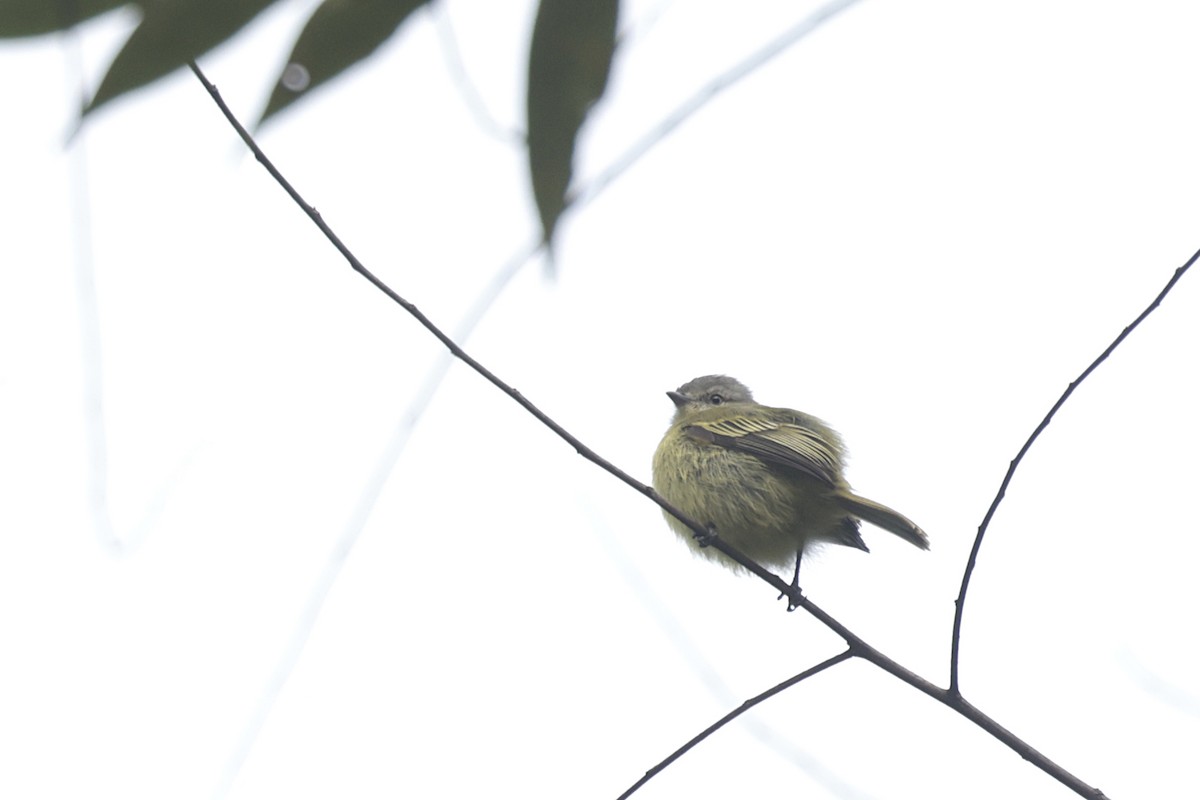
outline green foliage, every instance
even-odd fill
[[[550,243],[559,220],[566,207],[578,134],[592,106],[604,93],[615,47],[619,0],[540,0],[529,51],[527,105],[527,140],[531,183],[545,242]],[[108,103],[165,76],[226,41],[278,0],[144,0],[132,4],[123,0],[0,0],[0,37],[24,37],[69,30],[81,21],[128,4],[141,9],[142,19],[121,48],[83,112],[85,117]],[[372,54],[429,0],[323,0],[303,27],[259,120],[259,125]]]
[[[276,0],[156,0],[142,4],[143,18],[117,55],[85,111],[85,115],[113,99],[167,75],[231,37]]]
[[[311,16],[296,42],[259,121],[261,123],[369,55],[391,37],[412,12],[426,4],[429,0],[324,0]]]
[[[615,44],[618,0],[542,0],[539,6],[530,49],[527,103],[527,129],[530,172],[534,196],[541,220],[544,240],[550,244],[559,219],[566,206],[566,194],[570,183],[577,135],[592,105],[602,96],[606,86]]]
[[[0,38],[9,38],[35,36],[69,29],[80,22],[127,4],[127,0],[0,0]]]

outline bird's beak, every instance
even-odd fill
[[[681,408],[690,402],[691,402],[691,398],[676,391],[669,391],[666,393],[677,408]]]

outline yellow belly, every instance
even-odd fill
[[[699,523],[713,526],[718,536],[763,566],[791,567],[798,551],[814,541],[843,541],[847,514],[828,499],[831,489],[802,474],[772,468],[755,457],[691,439],[683,434],[666,438],[655,454],[653,470],[655,488],[662,498]],[[731,566],[737,566],[713,548],[699,548],[692,530],[667,513],[669,526],[698,553]]]

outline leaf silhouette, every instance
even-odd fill
[[[48,0],[0,0],[0,38],[9,38],[35,36],[67,30],[82,21],[127,4],[128,0],[76,0],[72,2],[60,2]]]
[[[542,0],[537,12],[530,49],[527,103],[527,133],[531,183],[542,226],[544,242],[552,243],[555,229],[566,204],[566,193],[570,183],[577,136],[589,110],[605,91],[615,44],[619,0]]]
[[[275,114],[372,53],[397,30],[413,11],[426,4],[429,0],[324,0],[311,16],[297,40],[258,123],[260,125]]]
[[[143,4],[144,16],[110,66],[94,96],[84,112],[85,116],[109,101],[164,76],[228,39],[276,0],[154,0]]]

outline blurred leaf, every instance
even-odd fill
[[[413,11],[426,4],[430,0],[325,0],[313,13],[297,40],[260,119],[259,124],[372,53],[397,30]]]
[[[619,0],[542,0],[537,11],[530,49],[527,103],[527,131],[531,182],[542,225],[544,240],[550,244],[559,218],[565,207],[567,189],[570,183],[577,135],[592,105],[604,94],[615,44]]]
[[[69,29],[79,22],[127,4],[129,0],[0,0],[0,38],[35,36]]]
[[[228,39],[276,0],[149,0],[143,3],[143,18],[114,60],[95,95],[85,110],[85,115],[115,98],[164,76]]]

